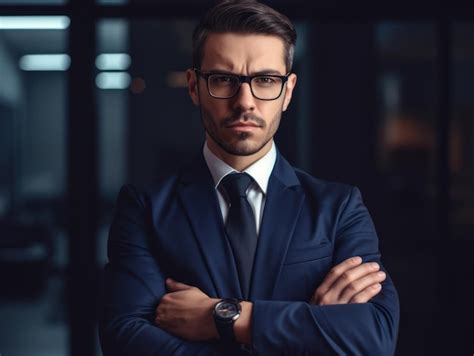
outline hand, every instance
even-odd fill
[[[213,307],[220,300],[210,298],[198,288],[177,282],[171,279],[166,279],[166,285],[169,292],[163,296],[156,310],[155,323],[161,328],[177,336],[190,341],[196,341],[207,340],[218,337],[212,314]]]
[[[323,305],[336,304],[361,303],[366,303],[381,291],[381,283],[386,277],[385,272],[379,271],[380,267],[376,262],[362,263],[361,257],[352,257],[333,267],[325,278],[321,285],[317,288],[310,301],[311,304]]]

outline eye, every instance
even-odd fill
[[[220,85],[229,84],[233,84],[236,82],[236,78],[232,76],[226,75],[212,75],[210,78],[211,82],[214,84],[222,84]]]
[[[255,84],[264,85],[271,85],[277,83],[277,78],[266,76],[259,76],[261,77],[257,77],[253,80],[257,83]]]

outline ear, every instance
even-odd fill
[[[286,88],[283,106],[283,111],[286,111],[291,101],[293,91],[296,85],[297,79],[297,75],[293,73],[288,77],[288,79],[286,84]]]
[[[198,79],[196,73],[193,69],[188,69],[186,72],[187,81],[188,85],[188,92],[194,104],[194,105],[199,106],[200,104],[199,98]]]

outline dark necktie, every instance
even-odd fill
[[[230,200],[230,207],[226,224],[226,230],[233,253],[239,276],[239,279],[244,299],[247,299],[249,295],[250,283],[254,257],[257,243],[257,237],[254,213],[247,199],[246,192],[253,180],[247,173],[234,173],[225,176],[221,182],[225,189]]]

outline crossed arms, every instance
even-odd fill
[[[344,261],[335,266],[318,287],[308,302],[298,302],[263,300],[243,303],[242,315],[235,324],[235,330],[238,341],[250,345],[256,354],[367,354],[388,355],[394,352],[398,323],[398,299],[390,277],[377,274],[381,268],[378,252],[368,255],[365,249],[358,250],[358,245],[373,244],[374,237],[367,234],[354,234],[348,229],[343,229],[335,253],[335,261]],[[209,297],[198,288],[165,278],[156,260],[151,253],[143,209],[143,203],[138,195],[129,187],[120,193],[117,214],[111,229],[109,244],[109,256],[110,262],[106,268],[104,294],[104,316],[101,326],[101,341],[105,355],[217,354],[220,348],[210,310],[218,300]],[[354,211],[359,214],[360,197],[357,191],[351,193],[346,211]],[[351,225],[361,217],[348,216]],[[359,254],[364,258],[347,258]]]
[[[156,310],[155,323],[161,328],[186,340],[193,341],[205,341],[219,338],[212,316],[213,306],[221,299],[211,298],[197,288],[168,278],[166,282],[168,293],[163,296]],[[385,272],[379,270],[379,266],[376,262],[362,263],[361,257],[352,257],[334,267],[328,274],[323,282],[316,290],[309,303],[313,305],[328,305],[358,303],[366,303],[373,297],[381,291],[381,283],[386,277]],[[234,327],[237,341],[242,344],[251,346],[251,319],[253,303],[243,300],[241,317],[236,322]]]

